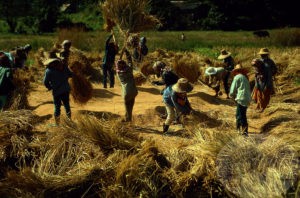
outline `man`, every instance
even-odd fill
[[[140,62],[144,59],[142,58],[148,54],[148,48],[146,44],[147,40],[146,37],[142,37],[141,36],[140,41],[136,47],[134,49],[133,53],[133,57],[135,61]]]
[[[230,88],[230,94],[229,92],[230,97],[234,99],[235,100],[237,105],[236,112],[236,127],[239,133],[241,129],[241,131],[243,135],[248,136],[248,125],[246,113],[247,113],[247,109],[250,104],[251,99],[251,95],[250,86],[247,74],[247,70],[245,70],[240,64],[236,65],[232,73],[234,77],[233,81]]]
[[[261,48],[259,52],[258,53],[261,57],[262,62],[263,60],[265,70],[267,77],[267,88],[271,90],[271,94],[274,94],[275,92],[273,84],[273,79],[274,79],[277,72],[277,67],[275,63],[269,56],[270,53],[268,49],[266,48]]]
[[[60,53],[61,54],[59,54],[63,64],[66,66],[68,66],[68,60],[70,55],[70,51],[71,45],[72,44],[70,40],[64,40],[61,45],[62,45],[62,49]]]
[[[44,84],[48,90],[52,90],[53,99],[54,101],[54,112],[55,124],[58,126],[60,123],[60,116],[61,112],[60,110],[62,102],[63,104],[68,118],[71,119],[71,112],[69,99],[70,91],[70,86],[68,82],[68,78],[72,77],[72,73],[71,72],[67,66],[63,64],[61,60],[56,58],[50,58],[43,63],[47,67],[45,73],[44,80]]]
[[[220,89],[221,83],[222,81],[223,83],[224,87],[227,97],[228,100],[229,96],[229,89],[226,89],[225,86],[225,82],[227,79],[227,78],[229,71],[222,67],[208,67],[205,71],[205,75],[209,77],[209,79],[208,86],[209,86],[214,89],[215,93],[215,97],[218,97]]]
[[[110,84],[110,88],[113,88],[115,83],[114,72],[113,68],[115,60],[115,57],[118,52],[118,47],[117,43],[113,42],[111,42],[111,38],[113,38],[113,34],[111,34],[106,41],[105,48],[105,54],[103,60],[102,68],[103,74],[103,87],[106,88],[107,88],[107,78],[109,75]]]
[[[224,85],[225,92],[227,95],[227,100],[229,97],[228,95],[229,91],[229,87],[230,85],[228,83],[231,71],[234,69],[234,60],[231,55],[232,54],[224,49],[222,49],[220,55],[219,54],[218,59],[223,60],[224,65],[224,69],[227,71],[223,81]]]

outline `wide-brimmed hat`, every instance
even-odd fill
[[[239,64],[235,65],[235,66],[231,73],[233,74],[231,75],[235,75],[234,76],[239,73],[246,74],[248,73],[248,70],[246,68],[242,68],[244,67],[240,64]]]
[[[190,84],[186,78],[180,78],[177,82],[177,83],[172,86],[172,90],[178,93],[184,93],[191,92],[193,90],[193,86]]]
[[[214,75],[217,73],[217,69],[214,67],[208,67],[205,71],[205,75],[209,76]]]
[[[224,59],[232,55],[231,54],[231,53],[227,51],[224,49],[223,50],[222,48],[221,53],[218,57],[218,59]]]
[[[42,63],[46,66],[48,66],[53,63],[59,63],[60,61],[60,59],[54,58],[50,58],[46,60]]]
[[[263,55],[264,55],[270,54],[270,51],[266,48],[261,48],[259,52],[258,53],[258,54]]]
[[[71,41],[69,40],[64,40],[61,45],[64,47],[70,47],[71,45]]]

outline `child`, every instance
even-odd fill
[[[170,125],[175,118],[176,112],[178,116],[190,114],[192,110],[191,106],[187,97],[187,93],[191,91],[193,89],[192,85],[188,82],[188,80],[184,78],[180,78],[177,82],[176,84],[169,86],[164,90],[163,95],[163,102],[165,103],[166,107],[167,114],[167,118],[163,125],[163,131],[165,134],[168,130]]]
[[[229,94],[232,99],[233,97],[237,104],[236,115],[236,126],[238,131],[242,130],[242,134],[246,136],[248,136],[248,126],[247,117],[246,115],[247,109],[250,104],[251,99],[251,95],[250,86],[247,74],[247,70],[245,70],[240,64],[236,65],[232,73],[234,77],[234,78],[230,88],[230,92]]]
[[[69,78],[73,75],[67,66],[63,64],[61,60],[56,58],[52,58],[45,61],[44,64],[47,68],[45,72],[44,80],[44,84],[48,90],[52,90],[53,97],[54,103],[54,116],[56,125],[58,126],[60,122],[60,116],[61,112],[60,110],[61,106],[61,102],[64,105],[67,117],[71,120],[71,112],[69,99],[70,91],[70,86],[68,82],[68,78]]]

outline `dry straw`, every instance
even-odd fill
[[[136,33],[147,30],[152,29],[157,26],[160,22],[155,16],[149,15],[146,11],[149,6],[149,0],[106,0],[101,6],[103,14],[106,24],[106,30],[110,31],[114,25],[117,25],[119,29],[125,33],[126,32],[132,33],[136,32]]]
[[[73,73],[73,75],[72,77],[69,81],[71,88],[71,94],[75,103],[83,105],[87,103],[92,97],[93,92],[93,88],[91,82],[88,81],[84,76],[79,73]]]

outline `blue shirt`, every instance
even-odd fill
[[[182,105],[178,103],[178,101],[179,97],[177,96],[175,91],[172,90],[172,86],[169,86],[164,90],[163,95],[163,102],[168,105],[172,107],[176,108],[177,111],[181,113],[186,114],[190,113],[191,109],[190,104],[187,97],[185,99],[185,105]]]

